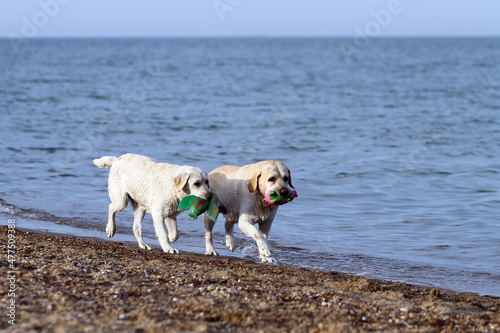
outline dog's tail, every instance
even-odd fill
[[[106,168],[112,166],[113,164],[117,159],[117,157],[111,156],[104,156],[98,159],[94,159],[93,162],[97,167],[102,168]]]

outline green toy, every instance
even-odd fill
[[[274,191],[270,191],[267,195],[263,200],[263,201],[268,203],[272,205],[279,205],[287,203],[291,201],[296,197],[298,196],[297,192],[294,190],[286,196],[280,196]]]
[[[198,216],[202,214],[206,211],[209,218],[215,222],[219,213],[219,209],[217,205],[213,201],[207,200],[192,195],[186,197],[181,200],[178,207],[178,211],[190,210],[188,217],[191,219],[197,219]]]

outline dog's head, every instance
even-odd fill
[[[186,166],[182,166],[178,173],[174,178],[174,183],[176,188],[178,192],[182,192],[181,198],[189,195],[193,195],[200,198],[207,200],[211,200],[213,196],[213,192],[209,189],[209,182],[207,173],[201,169],[196,167]]]
[[[279,161],[265,161],[256,164],[255,170],[248,184],[248,189],[251,193],[258,192],[264,196],[271,191],[275,191],[279,196],[287,196],[290,192],[290,187],[293,188],[291,177],[291,172],[285,164]]]

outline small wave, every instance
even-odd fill
[[[73,174],[67,173],[63,173],[61,174],[60,174],[53,176],[50,177],[54,178],[58,177],[69,178],[79,178],[80,176]]]
[[[41,210],[29,209],[24,208],[15,206],[5,202],[4,200],[0,198],[0,212],[6,213],[15,216],[33,220],[53,222],[57,224],[61,224],[75,227],[93,230],[98,230],[95,225],[84,219],[73,217],[62,217],[56,216],[52,214]]]
[[[110,100],[110,98],[111,97],[102,95],[95,93],[91,93],[87,96],[91,99],[98,100]]]
[[[496,190],[484,189],[479,189],[475,191],[477,192],[475,193],[494,193],[498,192]]]
[[[241,244],[238,246],[237,247],[237,251],[241,253],[244,256],[242,257],[253,258],[259,255],[256,247],[255,244],[252,244],[248,242],[249,243]]]
[[[68,147],[27,147],[26,149],[33,151],[44,151],[50,153],[54,153],[60,151],[77,151],[80,149]]]

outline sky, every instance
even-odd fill
[[[236,36],[337,36],[352,37],[365,34],[371,37],[398,36],[500,36],[500,0],[290,0],[87,0],[2,0],[0,6],[0,37],[8,38],[17,37],[31,38],[42,37],[189,37]]]

